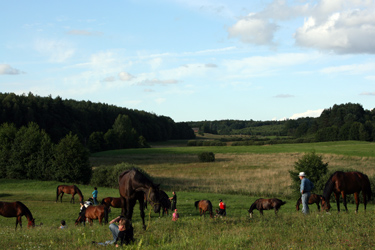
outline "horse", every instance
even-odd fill
[[[210,214],[210,217],[213,218],[212,206],[212,202],[211,204],[210,200],[199,200],[195,202],[195,206],[197,210],[199,207],[200,215],[201,217],[203,213],[204,217],[207,210]]]
[[[356,208],[355,212],[358,213],[359,201],[359,194],[362,190],[363,199],[364,203],[364,210],[366,210],[367,201],[371,199],[371,185],[368,176],[360,172],[347,172],[337,171],[332,174],[326,183],[321,199],[322,205],[322,209],[329,211],[330,207],[330,197],[333,191],[336,200],[338,212],[340,212],[340,203],[339,205],[340,193],[343,199],[343,203],[345,207],[346,212],[348,212],[346,198],[346,194],[353,194],[356,202]]]
[[[4,216],[5,217],[17,217],[16,221],[16,225],[15,229],[18,229],[17,228],[18,223],[22,229],[22,216],[26,217],[28,221],[28,228],[33,227],[35,227],[35,220],[32,215],[31,211],[21,202],[19,201],[15,201],[17,202],[0,202],[0,215]]]
[[[312,193],[309,199],[308,204],[314,204],[314,202],[317,206],[319,212],[320,211],[321,195],[313,194]],[[296,210],[299,211],[299,208],[302,203],[301,196],[297,201],[296,206]]]
[[[276,198],[267,199],[259,198],[261,199],[257,199],[250,207],[248,211],[251,219],[253,215],[253,210],[255,209],[259,210],[260,214],[263,215],[263,210],[267,210],[274,209],[276,216],[278,211],[282,205],[286,204],[286,202]]]
[[[122,208],[123,206],[123,199],[122,201],[121,197],[117,198],[111,197],[107,197],[103,199],[102,198],[101,205],[104,205],[108,207],[109,208],[111,206],[115,208]]]
[[[140,213],[142,220],[143,224],[143,228],[146,229],[144,217],[145,217],[144,208],[144,198],[146,193],[147,200],[153,207],[155,213],[159,213],[161,205],[160,204],[160,200],[159,185],[156,185],[137,169],[134,168],[129,170],[125,171],[119,175],[119,189],[120,195],[123,201],[123,206],[121,214],[131,221],[133,212],[137,199],[139,202]]]
[[[168,210],[171,209],[171,201],[169,200],[169,196],[162,190],[159,191],[160,197],[160,202],[162,210],[163,210],[162,215],[163,217],[165,213],[168,215]],[[159,213],[159,218],[160,216],[160,211]]]
[[[94,219],[98,219],[101,226],[103,218],[106,225],[108,222],[108,207],[104,205],[100,205],[96,206],[90,205],[92,206],[88,206],[85,210],[85,214],[83,215],[80,214],[76,221],[75,220],[75,225],[77,225],[82,222],[83,222],[85,226],[86,217],[92,227],[93,221]]]
[[[60,185],[57,187],[56,194],[56,203],[61,193],[60,201],[62,202],[62,198],[64,194],[64,193],[71,194],[72,196],[70,203],[73,203],[74,205],[74,195],[77,194],[78,194],[80,198],[80,202],[83,202],[84,199],[82,193],[78,187],[74,185]]]

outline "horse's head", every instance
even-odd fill
[[[28,222],[28,227],[27,225],[28,228],[33,227],[35,227],[35,219],[30,220]]]
[[[321,201],[321,207],[323,211],[324,209],[327,213],[331,208],[330,203],[328,198],[327,200],[322,196],[320,197]]]
[[[250,218],[254,217],[253,216],[253,211],[249,209],[248,211],[249,213]]]
[[[155,186],[149,188],[149,191],[147,195],[148,196],[147,199],[152,206],[153,206],[154,210],[155,213],[159,213],[160,211],[161,206],[160,199],[159,185],[155,185]]]

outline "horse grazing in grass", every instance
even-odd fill
[[[103,199],[102,198],[101,205],[104,205],[108,207],[108,208],[112,206],[112,207],[117,208],[122,208],[123,206],[123,199],[122,201],[121,197],[117,198],[111,197],[107,197]]]
[[[330,197],[333,191],[335,196],[337,205],[338,212],[340,212],[340,203],[339,205],[340,194],[342,195],[343,201],[344,206],[346,211],[348,211],[347,207],[346,196],[348,194],[353,194],[356,202],[356,208],[355,212],[358,213],[359,201],[359,194],[362,190],[363,199],[364,203],[364,208],[365,212],[367,203],[371,198],[372,191],[371,190],[371,185],[368,176],[360,172],[347,172],[337,171],[331,175],[327,182],[326,182],[322,197],[321,196],[322,205],[322,209],[329,211],[330,207]]]
[[[161,207],[163,211],[162,212],[162,216],[164,216],[165,212],[168,216],[168,210],[172,209],[171,208],[171,202],[167,194],[162,190],[159,191],[160,197],[160,201]],[[160,210],[159,212],[159,217],[160,215]]]
[[[91,226],[93,224],[93,220],[98,219],[101,226],[104,218],[104,223],[107,224],[108,222],[108,207],[104,205],[100,205],[96,206],[90,205],[92,206],[88,206],[85,210],[85,214],[83,215],[80,214],[76,221],[75,220],[75,225],[77,225],[82,222],[83,222],[85,226],[86,217],[87,218]]]
[[[202,213],[205,217],[205,213],[208,211],[210,213],[210,217],[213,218],[212,205],[212,203],[208,200],[199,200],[195,202],[195,206],[197,210],[199,207],[200,215],[202,215]]]
[[[62,198],[64,194],[64,193],[71,194],[72,196],[70,202],[74,204],[74,198],[75,194],[78,194],[80,198],[80,202],[83,202],[83,198],[84,199],[81,191],[77,186],[73,185],[60,185],[57,187],[56,194],[56,202],[57,202],[60,195],[61,195],[60,200],[62,203]]]
[[[0,215],[4,216],[5,217],[17,217],[16,221],[16,225],[15,229],[18,229],[17,228],[18,223],[22,229],[22,216],[26,217],[28,221],[28,228],[36,226],[35,225],[35,220],[32,215],[32,214],[28,208],[22,202],[18,201],[14,202],[0,202]]]
[[[321,197],[323,196],[315,194],[311,194],[309,199],[308,204],[314,204],[314,202],[317,206],[319,212],[320,210]],[[301,196],[297,201],[296,206],[296,210],[299,211],[299,208],[302,203]]]
[[[276,216],[278,211],[282,205],[286,204],[286,202],[276,198],[267,199],[259,198],[261,199],[257,199],[250,207],[248,211],[251,219],[253,215],[253,210],[255,209],[259,210],[260,214],[263,215],[263,210],[267,210],[274,209]]]
[[[145,194],[147,200],[151,205],[154,209],[154,213],[159,213],[161,205],[160,200],[159,185],[156,185],[137,169],[133,168],[133,169],[125,171],[119,175],[119,189],[120,195],[123,200],[123,204],[122,215],[131,221],[132,217],[134,208],[137,200],[139,201],[140,214],[142,219],[143,224],[143,228],[146,229],[144,217],[145,217],[144,209],[145,199]]]

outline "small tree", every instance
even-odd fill
[[[291,179],[292,179],[292,183],[290,187],[293,189],[293,194],[298,197],[299,195],[300,180],[298,176],[299,172],[305,172],[308,179],[314,183],[314,185],[319,182],[320,178],[326,174],[328,170],[328,163],[323,163],[322,156],[317,155],[314,151],[306,154],[301,158],[294,164],[294,171],[292,170],[289,171]]]
[[[198,158],[200,162],[214,162],[215,160],[215,156],[213,152],[203,152],[199,154],[198,153]]]

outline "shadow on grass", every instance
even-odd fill
[[[2,197],[6,197],[13,196],[11,194],[1,193],[0,194],[0,198]]]

